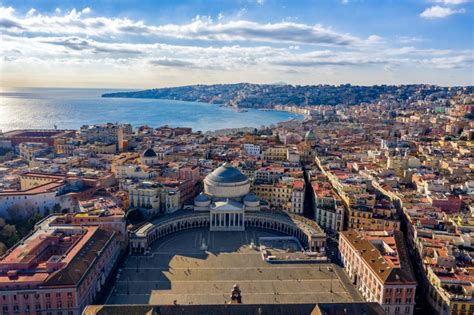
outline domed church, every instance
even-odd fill
[[[260,202],[254,193],[250,193],[250,183],[247,177],[229,163],[225,163],[204,178],[204,192],[197,196],[194,200],[194,211],[210,211],[210,231],[242,231],[245,229],[244,222],[245,211],[260,211]]]
[[[156,153],[152,148],[147,148],[141,155],[141,162],[146,165],[152,165],[157,163],[159,159]]]

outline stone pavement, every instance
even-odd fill
[[[240,285],[244,303],[305,303],[361,301],[360,297],[340,268],[334,264],[302,263],[283,263],[273,264],[265,262],[258,250],[251,249],[249,245],[252,240],[257,243],[259,237],[282,235],[273,232],[258,230],[248,230],[244,232],[212,232],[202,229],[194,229],[173,234],[157,241],[152,247],[152,252],[146,256],[128,256],[121,275],[107,300],[106,304],[140,304],[144,303],[159,304],[219,304],[228,302],[234,283]],[[206,251],[201,249],[203,241],[208,247]]]

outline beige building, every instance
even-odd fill
[[[267,202],[270,208],[276,210],[281,210],[294,213],[302,214],[303,212],[305,193],[305,185],[303,180],[290,178],[285,178],[275,183],[254,183],[253,188],[256,195],[261,199]]]
[[[167,213],[172,213],[182,208],[182,204],[180,203],[181,197],[181,195],[180,190],[174,187],[168,187],[164,186],[166,187],[161,187],[160,203],[161,205],[162,212]]]
[[[286,161],[288,156],[288,149],[284,146],[275,146],[271,147],[268,147],[263,153],[263,158],[264,160],[273,161]]]
[[[160,212],[160,201],[161,191],[160,186],[153,182],[147,182],[145,181],[138,184],[130,186],[128,191],[129,193],[129,200],[131,208],[136,208],[145,209],[147,213],[146,214],[150,216],[154,215]]]
[[[348,228],[352,229],[371,230],[400,230],[400,220],[394,209],[371,208],[363,206],[354,206],[349,209],[348,218]]]

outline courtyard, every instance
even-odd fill
[[[166,236],[153,243],[150,252],[146,255],[132,255],[128,256],[114,285],[106,300],[106,304],[151,304],[155,305],[172,304],[217,304],[228,303],[233,284],[238,284],[242,293],[242,302],[246,304],[344,302],[363,301],[339,266],[329,263],[283,263],[273,264],[264,261],[259,250],[250,246],[252,242],[257,245],[260,237],[284,236],[280,233],[252,228],[242,232],[211,232],[206,229],[191,229]]]

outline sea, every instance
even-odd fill
[[[200,130],[204,132],[230,128],[252,127],[257,128],[270,125],[291,119],[302,119],[302,115],[279,111],[262,111],[255,109],[249,109],[245,112],[238,112],[231,108],[207,103],[178,101],[174,100],[117,98],[102,98],[101,94],[128,90],[104,89],[36,88],[22,88],[8,89],[2,88],[0,92],[0,131],[7,131],[17,129],[77,129],[86,124],[90,125],[110,122],[129,123],[135,126],[147,125],[151,127],[158,127],[166,125],[173,127],[191,127],[196,131]]]

